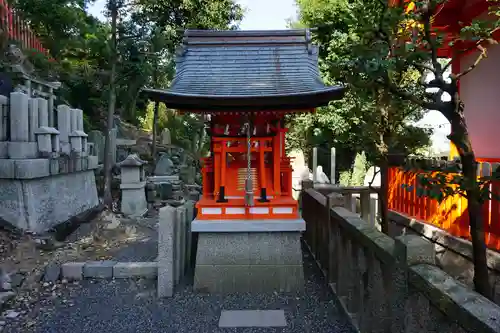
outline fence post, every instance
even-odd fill
[[[313,183],[317,183],[317,174],[318,158],[318,154],[317,147],[314,147],[313,150]]]
[[[335,147],[332,147],[331,150],[331,163],[330,178],[331,184],[335,184],[336,183],[335,179],[336,161],[336,151]]]

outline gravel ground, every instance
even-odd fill
[[[306,281],[306,294],[301,296],[289,294],[251,295],[243,294],[224,296],[226,297],[193,293],[191,281],[186,281],[186,285],[180,286],[172,299],[157,299],[155,281],[147,280],[84,281],[80,284],[69,284],[62,292],[60,297],[44,300],[44,309],[27,325],[24,321],[7,320],[3,332],[16,333],[26,332],[49,333],[63,333],[104,332],[108,333],[145,332],[155,333],[182,332],[198,333],[207,332],[340,332],[353,333],[346,319],[340,314],[336,303],[310,256],[306,254],[304,261]],[[242,310],[245,309],[284,309],[288,325],[284,328],[260,328],[220,329],[217,324],[222,310]]]

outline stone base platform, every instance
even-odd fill
[[[38,178],[10,179],[4,178],[0,180],[0,218],[20,229],[27,230],[37,233],[45,231],[73,217],[90,209],[97,207],[99,203],[93,170],[81,171],[51,175]]]
[[[208,221],[202,221],[201,225],[194,220],[192,226],[192,231],[199,231],[194,282],[194,289],[203,292],[218,293],[222,294],[244,292],[258,293],[267,292],[301,292],[304,287],[304,278],[300,237],[304,227],[301,220],[279,221],[282,231],[276,225],[276,221],[258,221],[235,223],[238,221],[222,221],[228,224],[225,230],[219,221],[213,221],[214,232],[209,232]],[[250,226],[245,231],[245,225]]]

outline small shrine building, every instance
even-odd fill
[[[271,288],[296,289],[303,285],[300,233],[306,228],[300,216],[297,201],[292,198],[292,167],[285,150],[285,136],[287,131],[284,116],[293,113],[314,112],[315,108],[327,105],[330,101],[342,98],[344,88],[339,86],[324,86],[318,68],[318,48],[312,44],[309,29],[272,31],[215,31],[187,30],[177,56],[175,77],[170,88],[166,90],[147,89],[145,93],[153,100],[163,102],[167,107],[185,113],[203,114],[210,139],[210,155],[204,158],[202,171],[203,189],[201,198],[196,205],[198,213],[191,230],[199,233],[195,279],[195,288],[216,291],[229,288],[245,291],[259,289],[254,282],[257,275]],[[220,256],[235,257],[236,243],[243,243],[241,259],[231,260],[231,267],[219,268]],[[264,272],[259,265],[251,265],[262,257],[273,258],[271,268]],[[294,261],[283,264],[286,250]],[[217,286],[213,285],[213,279],[218,279]],[[221,287],[225,282],[232,287]],[[291,275],[295,282],[289,282]],[[242,274],[241,267],[246,267]]]

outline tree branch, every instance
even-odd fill
[[[479,49],[481,53],[476,60],[473,65],[472,65],[466,70],[464,72],[457,75],[456,78],[463,76],[467,74],[471,71],[478,65],[480,61],[487,57],[486,51],[487,52],[486,48],[482,44],[487,41],[490,45],[498,44],[498,42],[492,38],[482,38],[475,43],[473,47],[468,48],[457,53],[448,63],[445,67],[443,71],[445,71],[452,65],[453,61],[457,60],[463,55],[475,49]],[[500,27],[497,27],[490,32],[490,36],[497,32],[500,31]]]
[[[440,104],[435,102],[429,102],[421,99],[417,96],[405,91],[400,90],[399,88],[387,80],[383,81],[377,81],[377,83],[387,88],[392,93],[403,99],[407,100],[426,109],[431,110],[439,110]]]
[[[436,79],[442,81],[443,79],[443,73],[442,68],[438,60],[437,51],[437,47],[431,33],[431,13],[429,6],[431,6],[427,5],[427,11],[423,14],[424,36],[425,40],[429,43],[431,54],[431,60],[433,68],[433,73]]]

